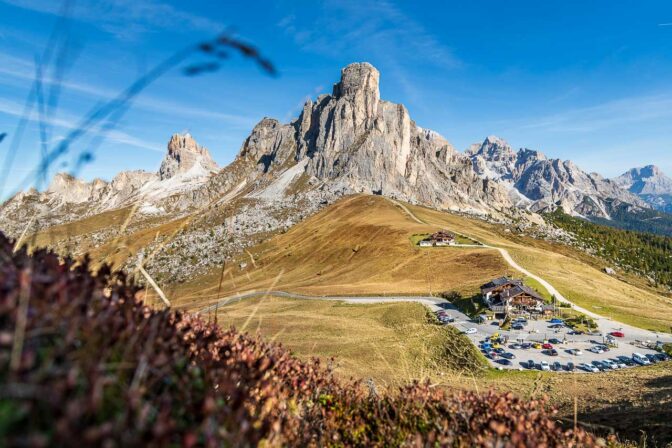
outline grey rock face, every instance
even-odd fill
[[[211,157],[209,151],[205,148],[198,145],[191,135],[187,134],[174,134],[168,144],[168,152],[163,160],[158,173],[161,180],[166,180],[178,174],[189,172],[191,170],[197,170],[200,172],[215,172],[219,169],[217,165]]]
[[[467,151],[479,176],[500,181],[507,184],[511,190],[512,196],[519,195],[527,201],[527,207],[534,211],[545,211],[560,207],[567,213],[578,215],[609,218],[610,208],[614,200],[640,206],[646,207],[645,203],[613,182],[595,173],[587,173],[583,171],[571,161],[562,161],[558,159],[548,159],[543,153],[525,148],[515,153],[506,142],[496,137],[489,137],[480,145],[472,145]]]
[[[491,180],[480,178],[472,168],[470,159],[457,151],[439,134],[417,127],[404,106],[381,100],[379,92],[379,72],[368,63],[354,63],[342,69],[340,81],[335,84],[331,95],[320,95],[315,102],[307,101],[300,116],[289,124],[281,125],[277,121],[266,118],[257,125],[242,147],[238,158],[255,162],[261,171],[268,172],[276,167],[285,166],[289,161],[305,163],[305,174],[323,183],[325,188],[346,193],[362,192],[383,194],[406,200],[444,208],[461,209],[484,213],[495,212],[511,206],[506,190]]]
[[[672,213],[672,179],[664,174],[657,166],[651,165],[640,168],[634,168],[629,170],[625,173],[613,179],[618,184],[622,187],[637,195],[648,203],[653,207],[664,212]]]

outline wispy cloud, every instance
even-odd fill
[[[181,102],[156,98],[149,96],[141,96],[134,101],[133,107],[157,113],[173,116],[177,113],[187,115],[219,121],[232,127],[250,129],[255,123],[255,118],[249,116],[219,112],[207,108],[197,107]],[[4,54],[0,56],[0,74],[32,82],[36,74],[31,61]],[[102,87],[79,81],[71,80],[59,80],[60,88],[67,91],[74,92],[86,95],[98,101],[107,101],[117,96],[119,92],[110,88]],[[44,87],[51,87],[55,81],[46,77],[42,80]],[[1,85],[4,79],[0,79]]]
[[[404,13],[400,8],[385,0],[372,0],[368,1],[342,1],[326,2],[318,19],[308,23],[298,20],[296,14],[289,14],[278,22],[278,26],[291,36],[305,50],[338,57],[346,49],[357,48],[365,52],[392,58],[403,58],[407,60],[421,60],[443,68],[454,68],[462,65],[461,61],[455,56],[452,50],[443,44],[431,34],[420,24]]]
[[[176,8],[168,4],[153,0],[97,0],[91,1],[74,3],[71,14],[73,19],[90,23],[105,31],[123,38],[131,38],[148,31],[156,29],[170,29],[176,31],[202,31],[210,33],[214,33],[222,30],[223,26],[216,21],[206,17],[202,17]],[[56,15],[61,12],[61,2],[56,0],[1,0],[6,3],[19,7],[43,13]]]
[[[165,146],[133,136],[119,130],[111,130],[105,132],[105,137],[107,141],[115,144],[132,146],[141,149],[159,152],[165,152]],[[44,123],[55,128],[69,130],[76,129],[79,125],[79,120],[73,115],[69,115],[62,112],[58,116],[44,117]],[[4,99],[0,99],[0,114],[3,114],[18,118],[23,116],[23,106],[18,103]],[[39,123],[39,118],[35,112],[27,119],[33,123]],[[102,132],[102,127],[93,130],[92,135],[94,137],[98,136]],[[54,142],[58,140],[61,137],[55,137]]]
[[[672,26],[672,22],[668,22],[670,23],[659,23],[658,26],[663,27]]]
[[[549,132],[560,132],[583,133],[592,132],[662,119],[672,119],[672,93],[663,93],[661,94],[623,98],[587,107],[569,109],[553,114],[540,117],[526,117],[499,123],[520,130],[535,130]]]

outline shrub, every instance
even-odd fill
[[[411,384],[395,394],[376,395],[358,383],[341,383],[316,360],[302,363],[279,345],[270,344],[183,312],[151,309],[137,299],[138,289],[121,273],[114,273],[106,266],[92,276],[88,260],[77,264],[40,249],[30,256],[23,249],[13,254],[11,242],[0,234],[0,438],[6,446],[259,446],[353,446],[445,445],[452,446],[593,446],[594,438],[583,430],[565,431],[558,426],[542,401],[523,401],[509,394],[463,392],[455,395],[426,384]]]

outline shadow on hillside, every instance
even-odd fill
[[[641,442],[646,436],[646,446],[662,447],[672,443],[672,373],[645,381],[645,391],[641,396],[638,404],[633,404],[630,400],[624,399],[602,408],[596,407],[587,409],[579,413],[578,418],[590,430],[600,435],[606,436],[612,431],[616,433],[621,440],[629,440],[635,442]]]

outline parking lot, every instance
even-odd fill
[[[493,367],[507,369],[529,369],[528,361],[534,361],[534,369],[540,369],[543,360],[550,365],[559,362],[564,370],[569,362],[573,363],[577,372],[584,372],[578,366],[582,363],[590,364],[596,360],[617,359],[620,355],[632,359],[633,353],[648,354],[658,354],[653,350],[641,347],[637,341],[646,341],[655,343],[659,340],[669,342],[670,336],[641,330],[630,331],[631,327],[622,326],[612,321],[598,322],[600,335],[573,334],[572,329],[562,325],[554,324],[560,328],[553,328],[553,324],[546,320],[528,320],[523,330],[501,330],[498,321],[487,321],[483,323],[475,323],[466,315],[449,304],[436,304],[434,310],[443,310],[456,321],[449,324],[464,332],[470,329],[476,329],[475,333],[465,334],[477,347],[482,348],[481,343],[495,334],[508,338],[507,342],[501,346],[505,353],[514,355],[509,364],[504,365],[501,356],[487,357]],[[557,352],[557,356],[550,356],[549,351],[539,348],[510,348],[513,343],[543,343],[555,339],[562,342],[551,344]],[[611,346],[605,353],[593,353],[589,349],[605,343],[607,334],[616,331],[621,331],[624,337],[614,338],[616,346]],[[580,350],[580,354],[571,353],[574,348]],[[487,356],[492,350],[481,350]]]

